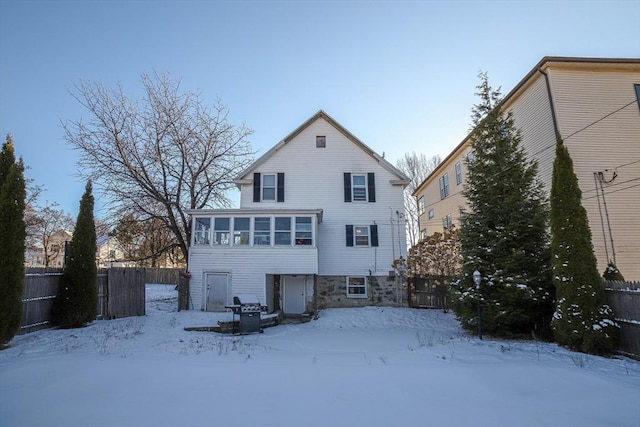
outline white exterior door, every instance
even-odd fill
[[[284,313],[293,314],[301,314],[305,312],[305,276],[283,276],[284,286]]]
[[[226,311],[225,306],[228,305],[229,285],[229,278],[227,273],[206,273],[206,290],[207,294],[206,305],[206,311]]]

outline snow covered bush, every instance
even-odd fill
[[[586,211],[581,204],[581,192],[570,155],[560,138],[557,144],[552,178],[550,223],[552,239],[551,244],[553,282],[556,289],[557,301],[552,323],[554,335],[556,342],[571,349],[593,354],[608,355],[616,350],[619,337],[619,327],[616,323],[612,309],[604,304],[605,295],[603,279],[598,273]]]

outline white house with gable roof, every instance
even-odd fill
[[[240,209],[205,209],[188,211],[192,218],[192,239],[189,254],[190,287],[189,304],[191,309],[222,311],[233,302],[233,296],[253,295],[272,312],[281,310],[286,314],[300,314],[330,307],[347,307],[371,305],[398,305],[402,303],[401,281],[391,273],[394,260],[406,256],[406,245],[403,200],[403,190],[410,180],[404,174],[368,147],[323,111],[319,111],[256,161],[235,180],[241,192]]]

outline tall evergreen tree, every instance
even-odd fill
[[[521,133],[515,126],[512,115],[503,113],[500,106],[500,93],[489,86],[487,75],[483,73],[478,88],[479,103],[474,106],[472,118],[474,127],[471,136],[473,160],[468,162],[468,174],[464,193],[472,210],[462,219],[461,234],[462,277],[452,283],[454,311],[464,327],[473,331],[477,326],[476,306],[480,299],[482,306],[482,324],[484,332],[498,336],[514,336],[535,333],[541,336],[550,336],[550,322],[553,311],[553,298],[549,262],[549,238],[547,228],[548,208],[542,185],[537,178],[537,162],[527,160],[521,144]],[[471,277],[475,269],[481,273],[482,279],[479,293]]]
[[[97,276],[96,257],[97,247],[95,225],[93,213],[94,207],[94,198],[92,194],[92,182],[88,181],[85,191],[80,202],[79,213],[67,256],[68,260],[64,268],[61,288],[57,297],[54,312],[57,323],[64,327],[81,327],[94,320],[96,316],[97,306],[97,291],[96,280]]]
[[[614,320],[613,312],[604,302],[604,285],[597,269],[597,263],[593,250],[591,233],[586,212],[581,203],[582,195],[569,153],[562,140],[558,139],[552,179],[551,200],[551,246],[553,281],[556,290],[557,300],[552,325],[556,342],[572,349],[594,354],[609,354],[615,350],[618,340],[618,327]]]
[[[22,315],[22,305],[24,274],[24,260],[26,231],[24,219],[26,190],[25,190],[24,167],[21,160],[16,163],[13,143],[10,135],[8,135],[0,153],[0,296],[0,346],[5,345],[13,338],[19,329]]]

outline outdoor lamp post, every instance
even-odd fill
[[[473,274],[473,282],[475,283],[478,296],[477,301],[477,309],[478,327],[478,331],[479,339],[482,340],[482,321],[481,302],[480,289],[481,277],[481,273],[476,269]]]

